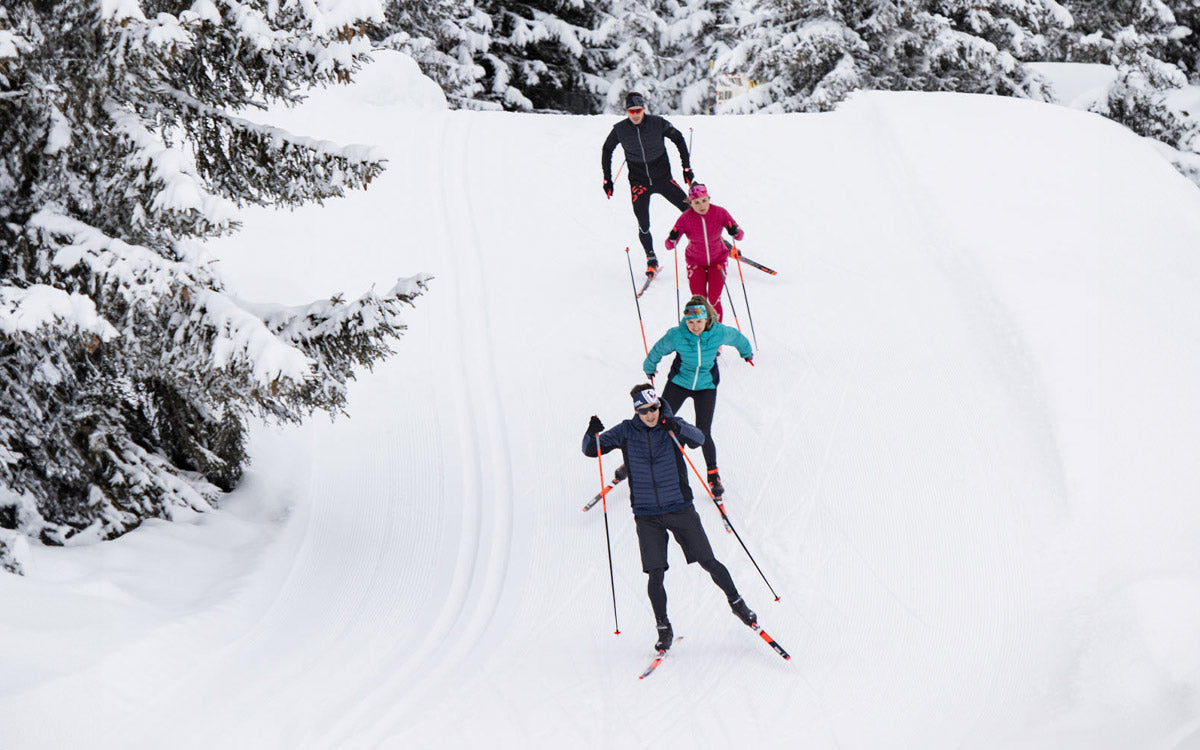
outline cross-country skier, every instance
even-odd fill
[[[685,253],[690,292],[705,295],[717,312],[718,321],[724,319],[720,300],[725,282],[727,261],[731,252],[721,236],[722,229],[726,231],[736,240],[742,240],[744,232],[725,208],[711,203],[706,186],[699,183],[692,183],[688,195],[690,206],[676,221],[665,243],[667,250],[674,250],[681,236],[686,236],[689,241]]]
[[[581,446],[585,455],[595,458],[598,440],[601,454],[620,448],[629,471],[630,493],[643,569],[649,576],[647,591],[656,621],[658,639],[654,649],[661,651],[669,649],[673,640],[673,631],[667,615],[667,600],[664,579],[667,568],[668,530],[682,549],[687,563],[699,563],[725,594],[732,611],[747,625],[754,625],[758,619],[741,597],[726,566],[716,559],[693,502],[693,496],[687,478],[685,461],[672,436],[688,447],[696,447],[704,442],[701,431],[666,409],[649,383],[635,386],[631,391],[635,415],[606,431],[597,415],[591,418]]]
[[[718,322],[716,311],[703,295],[697,294],[689,299],[683,310],[683,319],[679,325],[670,329],[652,347],[643,363],[643,371],[652,379],[662,357],[672,352],[676,352],[662,396],[674,414],[687,398],[691,398],[695,409],[696,425],[704,434],[703,453],[707,468],[707,478],[713,495],[719,497],[725,492],[718,470],[715,444],[712,437],[712,425],[720,377],[716,359],[721,345],[733,345],[747,362],[752,362],[753,350],[748,339],[737,330]]]
[[[612,155],[618,143],[622,146],[627,164],[633,211],[638,222],[639,239],[647,258],[647,276],[656,275],[658,268],[658,261],[654,251],[650,228],[649,202],[651,194],[658,192],[681,211],[688,209],[687,193],[673,179],[665,143],[668,138],[675,144],[679,152],[683,176],[688,185],[694,181],[694,174],[690,166],[690,157],[683,134],[661,116],[647,114],[645,99],[640,93],[630,92],[625,101],[627,117],[614,125],[603,145],[602,152],[603,190],[610,199],[614,189],[611,167]]]

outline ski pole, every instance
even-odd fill
[[[627,260],[631,277],[631,284],[633,291],[643,341],[645,354],[648,356],[648,346],[644,330],[644,325],[640,308],[640,303],[638,299],[637,288],[632,267],[632,263],[630,257],[630,250],[628,246],[625,248],[627,255]]]
[[[723,276],[723,284],[729,304],[735,320],[735,325],[738,331],[741,332],[740,323],[733,300],[732,294],[729,290],[726,271],[722,265],[721,271]]]
[[[675,260],[675,282],[677,302],[677,323],[679,323],[681,318],[680,283],[679,268],[679,252],[676,248],[673,252]]]
[[[625,160],[623,160],[613,180],[615,186],[616,181],[619,177],[625,165]]]
[[[669,432],[670,436],[685,459],[704,487],[706,491],[717,507],[725,524],[730,528],[764,581],[775,597],[775,601],[780,601],[780,597],[775,591],[769,582],[729,519],[722,505],[716,498],[700,473],[680,443],[674,432]]]
[[[749,306],[748,297],[741,265],[741,259],[740,252],[734,244],[733,251],[737,254],[734,256],[737,263],[739,274],[747,309],[748,317],[754,340],[756,350],[759,348],[756,336],[755,328],[753,324],[752,314]]]
[[[606,546],[608,553],[608,560],[610,572],[610,585],[612,594],[615,630],[615,634],[620,634],[615,593],[615,583],[611,551],[611,545],[609,527],[607,519],[607,503],[602,494],[602,505],[605,522]],[[601,491],[605,494],[604,489],[604,475],[602,464],[600,437],[598,433],[596,436],[596,446],[598,463],[600,474]]]

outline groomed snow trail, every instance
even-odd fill
[[[725,355],[715,428],[730,517],[783,600],[777,604],[694,480],[698,506],[716,550],[764,625],[794,657],[786,663],[733,617],[709,577],[672,550],[667,581],[672,620],[688,646],[641,683],[654,635],[625,488],[608,496],[620,634],[615,636],[601,508],[578,512],[598,487],[597,467],[577,447],[591,413],[610,425],[630,415],[627,390],[641,378],[642,347],[623,250],[637,239],[623,179],[611,202],[601,196],[596,157],[613,118],[406,110],[351,99],[290,114],[289,128],[328,127],[318,136],[382,145],[391,167],[366,194],[290,214],[247,212],[245,232],[212,247],[244,296],[293,303],[425,271],[435,275],[393,360],[353,385],[350,418],[255,434],[255,464],[237,501],[286,500],[290,513],[268,545],[222,594],[78,668],[0,696],[0,748],[814,747],[1106,747],[1189,732],[1189,712],[1163,715],[1156,698],[1124,693],[1088,671],[1097,640],[1113,638],[1122,620],[1103,604],[1118,587],[1175,576],[1200,581],[1198,554],[1180,540],[1200,530],[1200,513],[1188,507],[1200,483],[1177,446],[1200,450],[1199,419],[1175,423],[1160,399],[1116,403],[1112,379],[1132,354],[1171,365],[1162,381],[1176,415],[1198,416],[1200,357],[1177,342],[1200,339],[1193,292],[1200,277],[1197,194],[1134,137],[1098,119],[1054,107],[981,97],[863,94],[830,115],[670,119],[694,130],[696,174],[747,230],[744,251],[780,271],[776,278],[743,268],[760,345],[755,368]],[[1170,424],[1173,448],[1135,457],[1139,471],[1165,475],[1138,526],[1146,554],[1108,555],[1129,499],[1096,480],[1099,458],[1130,458],[1129,425],[1155,447]],[[1171,228],[1137,249],[1140,268],[1171,268],[1173,281],[1126,275],[1124,195],[1143,194],[1145,221]],[[651,344],[676,320],[672,259],[663,253],[665,272],[641,301]],[[675,212],[656,198],[652,223],[660,246]],[[1045,274],[1073,287],[1070,310],[1052,309],[1062,291]],[[730,273],[741,326],[749,332],[740,280]],[[1101,307],[1122,333],[1097,327],[1088,311]],[[1121,654],[1155,650],[1136,640],[1106,645]],[[1103,475],[1127,491],[1130,479],[1110,466]],[[1088,631],[1094,613],[1113,629]],[[1141,655],[1140,675],[1157,663]]]

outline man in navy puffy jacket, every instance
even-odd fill
[[[582,443],[584,455],[593,456],[620,448],[628,471],[632,506],[635,518],[643,569],[649,576],[648,593],[656,621],[658,636],[655,648],[663,652],[671,646],[673,632],[667,613],[664,579],[667,568],[668,531],[673,534],[688,563],[699,563],[724,592],[733,612],[748,625],[756,623],[756,617],[739,594],[728,570],[715,556],[692,501],[693,497],[687,478],[685,461],[675,440],[694,449],[704,442],[703,432],[671,413],[668,406],[660,400],[650,384],[640,384],[631,390],[636,415],[606,431],[598,417],[592,416]]]

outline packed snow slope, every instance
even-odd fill
[[[693,137],[695,173],[745,229],[744,253],[780,271],[774,278],[747,267],[730,271],[741,329],[758,337],[756,367],[724,355],[715,430],[731,519],[781,600],[777,601],[706,498],[697,503],[712,541],[762,623],[794,656],[786,663],[733,617],[709,577],[673,549],[667,580],[672,620],[683,641],[653,678],[638,682],[655,637],[625,489],[614,491],[607,508],[620,635],[616,634],[602,511],[579,512],[599,486],[598,466],[578,450],[590,414],[611,425],[628,416],[644,353],[624,247],[637,243],[623,178],[612,201],[600,192],[599,148],[615,118],[452,112],[407,58],[383,53],[353,89],[323,91],[274,121],[310,136],[382,146],[390,168],[367,192],[295,212],[246,211],[244,232],[211,246],[232,288],[248,299],[296,304],[425,271],[437,277],[415,307],[397,356],[353,386],[349,418],[257,431],[249,478],[219,512],[176,524],[153,523],[115,542],[75,549],[31,549],[28,576],[0,578],[0,748],[41,748],[1101,748],[1200,747],[1200,192],[1141,140],[1107,120],[1057,106],[978,96],[863,93],[828,115],[671,118]],[[665,272],[640,302],[650,343],[677,321],[672,257],[663,251]],[[656,197],[652,219],[660,248],[675,211]]]

